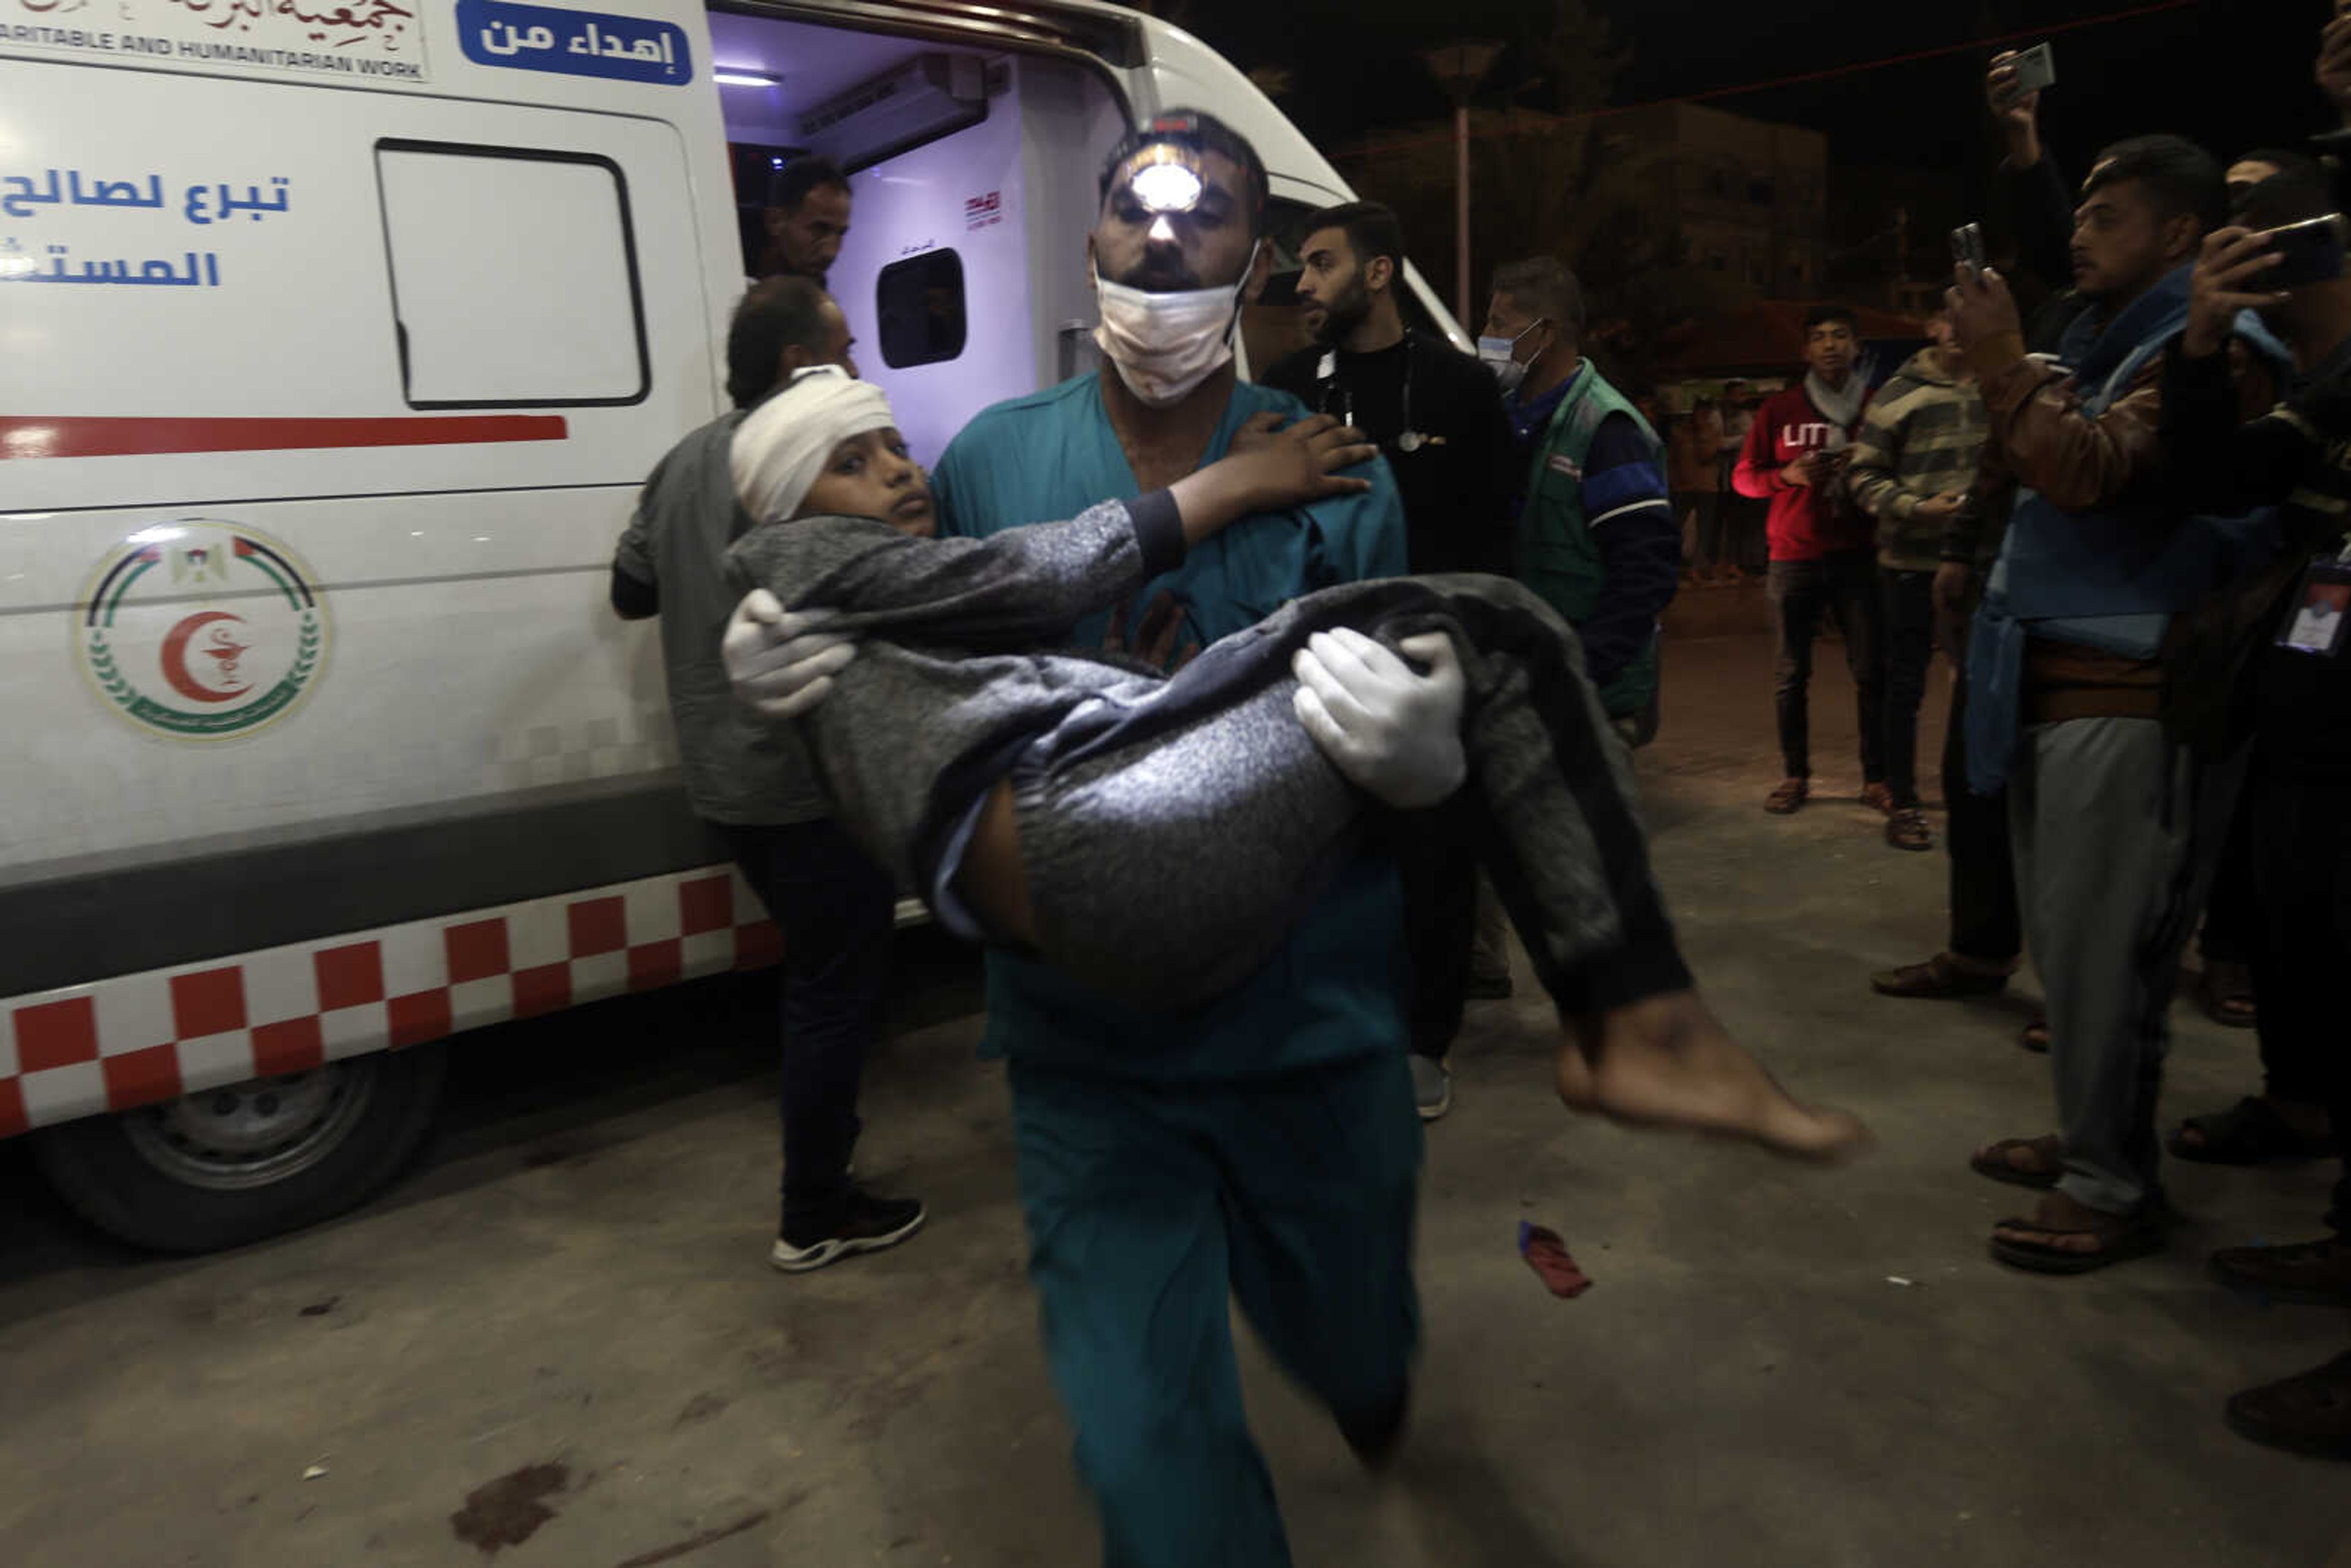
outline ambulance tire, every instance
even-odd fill
[[[314,1224],[354,1208],[387,1186],[412,1161],[430,1130],[445,1073],[445,1051],[438,1043],[350,1058],[292,1077],[250,1081],[132,1112],[81,1119],[35,1133],[30,1139],[36,1164],[68,1205],[93,1226],[135,1246],[164,1253],[193,1254],[230,1249]]]

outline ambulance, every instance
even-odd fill
[[[1352,195],[1327,162],[1238,71],[1174,26],[1085,0],[608,1],[601,7],[468,0],[0,0],[0,1136],[27,1136],[38,1168],[83,1217],[137,1245],[185,1252],[229,1247],[344,1211],[392,1181],[429,1129],[452,1035],[774,959],[778,937],[684,804],[653,634],[608,610],[608,563],[642,479],[677,438],[721,413],[726,320],[762,246],[766,182],[794,154],[824,153],[852,173],[854,226],[830,280],[918,456],[932,458],[974,412],[1090,368],[1093,302],[1082,259],[1101,159],[1128,123],[1170,106],[1208,109],[1254,140],[1280,218]],[[1416,277],[1418,313],[1467,345]]]

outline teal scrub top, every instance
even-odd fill
[[[1369,855],[1349,865],[1259,974],[1200,1010],[1178,1015],[1120,1002],[1036,963],[992,951],[988,956],[989,1015],[981,1051],[1036,1065],[1145,1079],[1217,1081],[1297,1070],[1405,1049],[1402,897],[1392,864]],[[1105,499],[1135,497],[1139,488],[1103,407],[1097,374],[986,409],[952,441],[932,476],[942,532],[976,538],[1023,524],[1070,517]],[[1144,586],[1129,611],[1131,627],[1159,591],[1169,589],[1187,604],[1191,628],[1204,643],[1252,626],[1289,600],[1328,585],[1406,573],[1405,519],[1391,472],[1375,459],[1371,492],[1244,519],[1194,549],[1180,567]],[[1238,383],[1203,461],[1223,458],[1240,424],[1264,410],[1304,418],[1306,407],[1284,392]],[[1073,645],[1098,647],[1108,623],[1106,612],[1080,624]],[[1134,887],[1131,895],[1148,902],[1153,890]]]

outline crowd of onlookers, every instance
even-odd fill
[[[1933,848],[1916,768],[1917,722],[1937,649],[1959,669],[1941,768],[1950,868],[1949,946],[1929,958],[1872,977],[1882,995],[1932,999],[1998,994],[2031,952],[2046,999],[2022,1043],[2051,1057],[2058,1130],[1987,1144],[1970,1160],[1976,1174],[2035,1193],[2031,1210],[1993,1228],[1992,1256],[2028,1271],[2077,1275],[2163,1250],[2173,1228],[2160,1157],[2242,1166],[2325,1158],[2351,1134],[2351,1026],[2332,988],[2351,956],[2351,313],[2337,151],[2351,148],[2351,12],[2325,26],[2315,74],[2345,127],[2302,149],[2252,149],[2228,162],[2177,135],[2136,135],[2100,149],[2076,187],[2040,138],[2039,93],[2020,85],[2013,54],[1992,62],[1986,90],[2003,143],[2018,276],[1983,265],[1980,230],[1953,236],[1960,265],[1922,349],[1872,388],[1850,312],[1813,308],[1800,375],[1765,399],[1735,382],[1666,423],[1665,449],[1689,584],[1765,576],[1776,639],[1775,702],[1784,774],[1764,809],[1792,815],[1812,799],[1808,699],[1814,642],[1834,626],[1854,678],[1863,792],[1896,848]],[[2157,1103],[2183,953],[2201,928],[2203,1009],[2220,1023],[2258,1030],[2263,1091],[2159,1130]],[[2351,1307],[2351,1175],[2317,1241],[2221,1249],[2209,1262],[2215,1281],[2272,1300]],[[2351,1355],[2231,1399],[2228,1418],[2246,1437],[2308,1452],[2351,1458]]]
[[[2082,1274],[2163,1250],[2173,1228],[2160,1157],[2243,1166],[2339,1155],[2351,1130],[2351,1037],[2334,985],[2351,955],[2351,326],[2340,170],[2325,148],[2252,150],[2228,163],[2177,135],[2137,135],[2102,148],[2076,188],[2039,139],[2038,101],[2003,55],[1987,82],[2003,139],[2021,272],[2039,274],[2049,297],[2029,314],[1999,270],[1962,259],[1926,347],[1876,392],[1854,385],[1850,324],[1833,309],[1813,313],[1804,378],[1760,408],[1732,476],[1740,494],[1771,502],[1769,583],[1779,638],[1777,699],[1786,772],[1766,809],[1792,813],[1810,794],[1804,702],[1813,636],[1825,616],[1841,628],[1858,696],[1862,775],[1898,847],[1929,848],[1912,760],[1925,675],[1938,645],[1960,669],[1943,757],[1951,874],[1949,945],[1929,959],[1873,977],[1881,994],[1925,999],[1997,994],[2031,952],[2046,1001],[2023,1043],[2051,1057],[2058,1129],[1979,1148],[1974,1172],[2038,1195],[1989,1239],[1997,1260],[2034,1273]],[[2259,1031],[2264,1092],[2160,1131],[2157,1108],[2180,960],[2200,924],[2209,1013]],[[2351,1175],[2315,1241],[2223,1249],[2209,1260],[2216,1282],[2273,1301],[2351,1307]],[[2351,1354],[2231,1399],[2227,1419],[2247,1437],[2301,1451],[2351,1458]],[[2351,128],[2351,15],[2322,35],[2318,81]],[[1693,414],[1691,453],[1711,436]]]

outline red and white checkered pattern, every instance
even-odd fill
[[[0,1137],[97,1113],[118,1111],[258,1076],[299,1072],[331,1059],[415,1045],[462,1030],[714,973],[775,962],[781,938],[745,882],[728,867],[713,867],[0,999]]]

